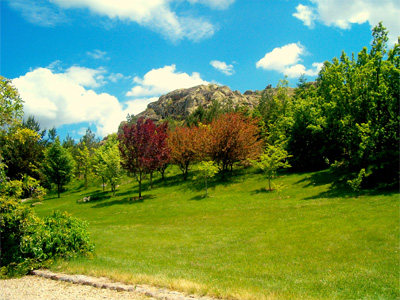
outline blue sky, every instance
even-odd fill
[[[400,35],[400,1],[392,0],[179,0],[1,0],[1,75],[11,79],[25,102],[25,116],[34,115],[44,128],[56,127],[62,138],[68,133],[77,140],[88,126],[100,137],[116,131],[119,124],[127,115],[140,113],[149,102],[157,100],[161,95],[178,88],[185,88],[200,84],[217,83],[241,92],[264,89],[269,83],[274,86],[287,75],[291,85],[296,86],[300,74],[304,73],[310,81],[315,79],[323,62],[339,56],[343,49],[347,54],[357,53],[371,42],[371,28],[381,22],[390,30],[390,44],[394,43]]]

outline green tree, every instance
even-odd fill
[[[91,167],[91,158],[89,150],[86,145],[84,141],[81,146],[81,148],[78,148],[78,153],[76,159],[77,162],[80,167],[80,170],[84,180],[85,184],[85,189],[87,189],[89,176],[90,175]]]
[[[48,134],[48,143],[52,144],[53,143],[54,143],[57,137],[57,131],[55,127],[53,125],[53,128],[49,129]]]
[[[332,162],[340,161],[351,170],[358,171],[364,168],[377,175],[374,180],[398,181],[399,152],[398,154],[400,117],[398,111],[400,103],[400,90],[399,86],[400,70],[399,65],[400,47],[398,43],[387,53],[387,31],[380,22],[372,31],[373,39],[370,52],[365,47],[360,51],[356,60],[353,54],[351,59],[343,52],[340,59],[335,58],[332,63],[326,62],[320,73],[318,80],[320,86],[318,92],[324,101],[322,109],[326,120],[324,133],[326,140],[324,147],[325,156]]]
[[[4,137],[6,136],[10,129],[21,123],[22,118],[23,114],[23,101],[20,96],[16,88],[12,85],[10,80],[0,75],[0,168],[2,176],[5,178],[5,174],[7,167],[3,161],[3,153],[5,144]]]
[[[21,122],[23,114],[23,101],[20,97],[18,92],[16,88],[12,85],[10,80],[0,75],[0,134],[5,131]]]
[[[259,160],[249,160],[251,164],[257,168],[261,169],[262,172],[268,177],[269,191],[272,191],[271,185],[271,181],[272,177],[276,174],[277,170],[281,168],[289,168],[290,166],[287,160],[290,156],[287,151],[283,149],[282,145],[267,145],[266,149],[262,155],[260,156]]]
[[[322,108],[323,100],[321,96],[317,95],[317,88],[315,83],[308,83],[302,78],[296,89],[293,101],[293,123],[288,138],[288,142],[286,150],[294,156],[289,159],[291,166],[298,170],[317,170],[327,167],[323,152],[324,148],[322,147],[325,143],[324,128],[326,128],[326,120]]]
[[[110,184],[111,190],[115,197],[116,186],[121,178],[123,171],[121,167],[121,160],[119,150],[118,142],[116,134],[112,134],[114,135],[109,136],[105,144],[95,151],[94,162],[94,168],[97,176],[102,177],[103,185],[103,191],[106,180]]]
[[[263,135],[266,136],[267,143],[273,144],[277,142],[282,142],[286,143],[293,123],[292,109],[293,105],[288,80],[285,78],[279,81],[276,89],[267,88],[263,92],[259,103],[255,110],[261,115],[263,123]]]
[[[21,179],[25,174],[38,179],[40,178],[39,170],[43,156],[44,145],[43,144],[40,136],[37,132],[30,129],[19,126],[15,126],[9,129],[6,135],[0,137],[1,142],[2,154],[4,163],[7,165],[7,175],[12,179]]]
[[[45,129],[41,130],[41,128],[40,123],[36,120],[34,116],[30,116],[25,120],[23,120],[22,127],[24,127],[32,130],[38,133],[40,136],[42,140],[42,142],[47,130]]]
[[[58,197],[60,197],[60,193],[63,187],[70,182],[73,176],[73,172],[74,162],[68,150],[62,147],[58,138],[45,152],[45,158],[43,164],[43,172],[47,178],[49,182],[56,185],[58,194]]]
[[[79,144],[81,145],[85,144],[88,149],[91,153],[92,155],[93,150],[99,147],[99,139],[95,137],[97,136],[95,134],[89,127],[86,131],[85,135],[82,137]]]
[[[203,161],[198,164],[198,169],[200,172],[200,177],[204,178],[205,182],[206,195],[204,196],[208,197],[208,190],[207,181],[208,179],[213,177],[217,174],[219,170],[218,165],[214,164],[216,163],[212,161]]]

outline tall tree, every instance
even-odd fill
[[[155,155],[161,151],[161,148],[157,148],[161,144],[157,144],[154,137],[157,133],[157,128],[150,119],[144,120],[143,118],[139,118],[136,123],[129,124],[129,123],[124,124],[120,133],[118,136],[120,153],[121,153],[122,165],[129,173],[134,175],[139,185],[139,198],[142,198],[142,182],[146,175],[153,170],[154,167],[160,164],[162,155]]]
[[[53,143],[54,143],[57,137],[57,131],[55,127],[54,127],[48,130],[48,143],[52,144]]]
[[[200,159],[204,150],[203,144],[205,131],[204,127],[183,127],[178,126],[174,130],[169,132],[168,137],[168,144],[171,150],[171,162],[179,167],[182,172],[184,180],[187,180],[189,167],[192,163]]]
[[[78,148],[78,154],[76,158],[77,162],[80,167],[80,171],[83,177],[85,184],[85,189],[87,189],[88,184],[88,180],[91,169],[91,156],[89,150],[86,145],[84,141],[81,146],[81,148]]]
[[[111,190],[114,197],[115,195],[116,187],[120,179],[122,174],[120,153],[119,151],[118,142],[116,134],[109,136],[105,144],[103,145],[95,151],[94,160],[94,168],[97,176],[101,177],[103,181],[103,191],[104,189],[104,185],[106,181],[110,184]]]
[[[149,142],[147,153],[145,153],[144,162],[146,166],[147,171],[150,175],[150,185],[153,189],[153,183],[152,179],[154,171],[161,169],[165,170],[164,167],[169,162],[170,158],[170,154],[171,150],[168,146],[167,140],[168,132],[168,124],[167,122],[160,124],[162,125],[157,126],[150,120],[146,120],[145,124],[147,132],[146,134],[149,139],[148,144]]]
[[[99,147],[99,139],[95,137],[97,136],[95,134],[89,127],[86,131],[85,135],[82,137],[79,144],[81,145],[85,144],[88,149],[92,154],[93,150]]]
[[[0,75],[0,133],[6,131],[10,128],[20,123],[22,119],[23,113],[23,101],[20,97],[18,92],[16,88],[12,85],[10,80]]]
[[[222,115],[211,123],[209,129],[207,143],[205,143],[205,147],[208,157],[216,163],[222,172],[226,172],[230,166],[231,169],[235,163],[259,156],[262,151],[262,146],[263,142],[260,138],[260,130],[258,126],[258,120],[245,117],[242,114],[233,112]]]
[[[45,158],[43,164],[43,172],[47,178],[50,183],[55,184],[57,188],[58,196],[60,199],[60,193],[63,187],[70,182],[73,176],[73,170],[74,162],[68,150],[62,147],[58,138],[45,152]]]

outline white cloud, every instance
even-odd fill
[[[322,63],[313,63],[312,65],[315,69],[308,69],[303,65],[298,63],[301,61],[301,56],[307,54],[304,46],[300,43],[293,43],[281,47],[275,48],[256,63],[256,68],[261,68],[265,70],[272,70],[277,71],[292,78],[298,77],[303,74],[310,76],[316,76],[322,66]]]
[[[382,21],[384,26],[389,29],[390,40],[394,42],[400,34],[400,1],[396,0],[354,0],[350,1],[346,0],[311,0],[314,6],[315,7],[305,6],[302,5],[304,11],[308,10],[316,12],[315,16],[320,21],[327,26],[334,26],[343,29],[350,29],[352,24],[361,24],[368,22],[372,28]],[[304,13],[301,15],[299,11],[300,4],[297,8],[299,16],[294,16],[302,20],[308,20]]]
[[[289,65],[293,65],[300,61],[300,55],[304,53],[305,49],[300,43],[292,43],[279,48],[275,48],[270,52],[266,54],[263,58],[256,63],[257,68],[264,68],[262,69],[281,71],[285,67]]]
[[[317,76],[323,65],[323,63],[314,63],[311,65],[315,68],[311,69],[306,69],[305,65],[300,64],[292,65],[294,66],[289,66],[285,67],[283,73],[286,75],[291,78],[295,78],[300,76],[303,74],[309,76]]]
[[[97,88],[105,84],[104,77],[105,70],[101,68],[97,69],[92,69],[83,67],[73,66],[67,69],[65,73],[59,74],[60,77],[64,77],[69,80],[78,85],[85,87],[93,88]]]
[[[125,111],[130,114],[136,115],[144,111],[149,103],[154,102],[158,100],[158,97],[152,97],[150,98],[141,98],[135,99],[125,102],[126,107]]]
[[[43,1],[37,0],[6,0],[9,4],[11,8],[21,12],[22,16],[31,23],[47,27],[51,27],[61,23],[66,23],[66,17],[63,12],[52,5],[44,5]]]
[[[165,66],[162,68],[157,69],[153,69],[145,74],[143,78],[137,77],[134,78],[134,83],[137,84],[131,90],[127,92],[126,96],[141,97],[158,96],[180,88],[187,88],[198,85],[204,84],[208,84],[208,82],[201,79],[200,74],[196,72],[194,72],[190,75],[186,73],[176,72],[176,68],[175,64],[170,66]]]
[[[185,17],[178,16],[170,7],[171,0],[137,0],[133,1],[121,0],[71,0],[67,1],[63,0],[49,0],[53,3],[64,9],[79,8],[86,8],[98,15],[106,16],[111,19],[116,19],[135,22],[152,30],[160,33],[170,40],[175,41],[185,38],[196,41],[212,36],[216,29],[214,25],[202,18],[189,16],[187,13]],[[215,5],[211,5],[212,1],[205,1],[212,7],[224,7],[230,0],[220,1]]]
[[[107,52],[96,49],[97,50],[91,51],[93,52],[88,51],[87,54],[88,55],[95,59],[101,59],[108,60],[111,58],[107,57],[106,56]]]
[[[188,0],[191,4],[200,3],[209,6],[216,9],[225,9],[235,2],[235,0]]]
[[[233,75],[234,73],[233,65],[232,64],[228,65],[224,62],[218,61],[219,60],[214,60],[210,62],[211,67],[212,66],[219,71],[225,74],[226,75]]]
[[[123,74],[119,73],[112,73],[107,77],[111,82],[115,83],[122,79],[126,79],[130,77],[125,77]]]
[[[119,124],[126,116],[126,112],[116,97],[105,93],[98,94],[94,91],[84,87],[93,87],[102,85],[102,80],[98,80],[98,74],[106,72],[80,67],[72,67],[62,73],[55,73],[51,70],[46,68],[38,68],[12,81],[17,88],[24,102],[24,111],[26,116],[34,115],[44,128],[50,128],[54,126],[58,127],[62,125],[84,122],[89,122],[96,125],[98,135],[103,136],[112,132],[116,132]]]
[[[301,20],[306,27],[313,28],[314,26],[314,21],[316,18],[316,16],[312,8],[300,4],[296,7],[297,13],[294,13],[293,16]]]

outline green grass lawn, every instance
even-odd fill
[[[117,190],[116,198],[109,191],[103,192],[99,184],[88,189],[72,187],[59,198],[52,194],[35,210],[41,216],[49,215],[53,210],[68,211],[75,216],[88,221],[92,241],[96,244],[95,257],[91,259],[79,259],[54,265],[54,270],[72,273],[84,273],[132,283],[147,283],[199,294],[238,299],[399,299],[399,194],[392,192],[372,192],[356,195],[334,184],[336,178],[327,171],[297,174],[288,173],[274,179],[274,183],[282,183],[286,187],[280,192],[266,192],[267,179],[251,170],[236,170],[235,175],[223,180],[216,178],[210,183],[209,197],[204,199],[204,183],[195,181],[183,182],[178,172],[173,168],[165,182],[156,179],[153,191],[144,185],[144,200],[131,201],[137,194],[137,185],[133,179],[127,179]],[[92,201],[88,203],[76,203],[85,196],[92,196]]]

